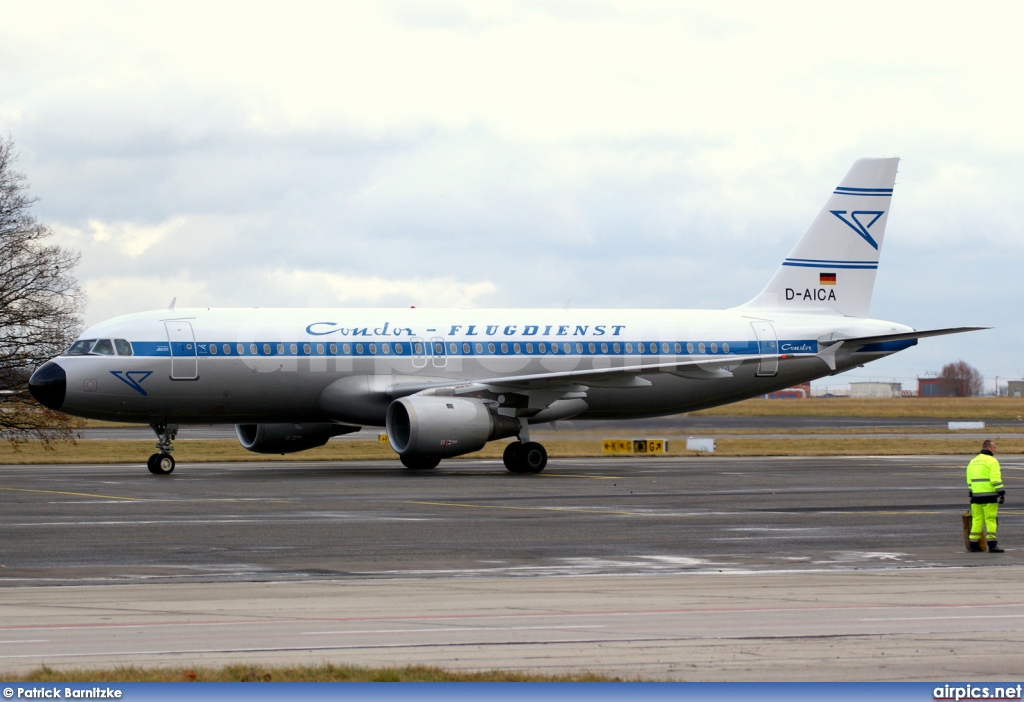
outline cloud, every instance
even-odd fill
[[[102,12],[75,2],[7,7],[0,31],[0,132],[13,135],[38,202],[37,216],[53,225],[60,241],[83,252],[79,274],[90,294],[89,320],[168,302],[205,305],[409,304],[627,307],[732,306],[754,296],[798,238],[850,163],[859,156],[903,156],[872,314],[921,326],[993,321],[1001,326],[992,343],[932,340],[867,372],[935,348],[966,349],[988,375],[1022,372],[1012,352],[1024,339],[1012,323],[1020,290],[1011,274],[1024,263],[1018,223],[1022,218],[1024,104],[1017,97],[1016,5],[996,2],[964,12],[929,12],[899,5],[853,13],[843,6],[784,7],[755,3],[722,5],[566,1],[556,2],[438,2],[243,4],[105,5]]]

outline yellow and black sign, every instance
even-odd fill
[[[668,441],[661,439],[607,439],[602,441],[602,452],[605,454],[618,454],[622,455],[645,454],[663,454],[668,452]]]
[[[378,437],[379,443],[385,445],[389,443],[387,434],[385,433],[380,433]]]

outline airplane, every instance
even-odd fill
[[[385,427],[390,446],[409,470],[432,469],[443,459],[477,451],[490,441],[513,438],[503,453],[504,466],[513,473],[540,473],[548,462],[544,446],[530,439],[530,426],[565,419],[641,418],[678,414],[747,399],[857,367],[915,345],[920,338],[977,330],[984,327],[960,327],[918,331],[907,325],[867,318],[899,158],[864,158],[856,161],[763,290],[747,303],[726,310],[540,309],[172,309],[124,315],[88,328],[64,354],[41,365],[30,378],[29,391],[43,406],[79,417],[150,424],[159,440],[147,466],[154,475],[168,475],[174,470],[173,443],[181,424],[235,424],[238,441],[251,452],[282,454],[306,450],[366,426]]]

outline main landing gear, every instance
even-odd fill
[[[547,459],[547,453],[543,446],[536,442],[526,442],[516,441],[508,444],[503,455],[503,461],[508,471],[515,473],[540,473],[546,467]]]
[[[176,437],[179,425],[164,423],[152,423],[151,427],[157,436],[158,442],[155,446],[159,452],[150,456],[147,462],[148,471],[156,475],[168,475],[174,471],[175,461],[170,453],[173,449],[172,442]]]

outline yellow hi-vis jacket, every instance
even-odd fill
[[[977,504],[993,503],[997,501],[998,493],[1004,491],[999,462],[989,453],[983,452],[970,461],[966,470],[966,481],[971,493],[971,502]]]

